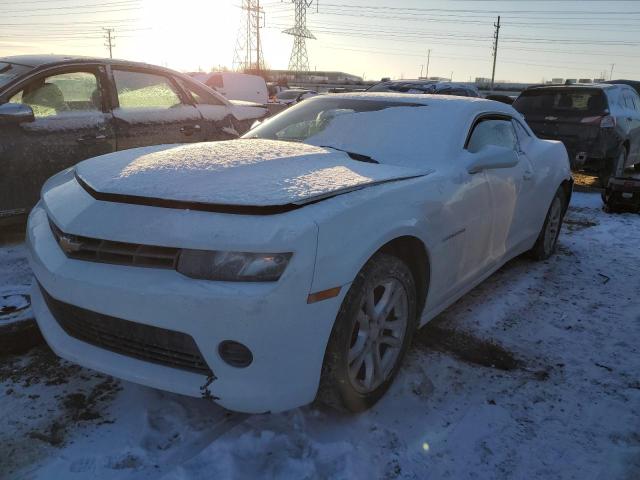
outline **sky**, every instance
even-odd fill
[[[427,74],[462,81],[491,76],[494,24],[500,14],[501,24],[495,80],[533,82],[558,78],[609,78],[612,72],[614,78],[640,79],[640,1],[530,0],[317,0],[307,11],[307,26],[317,39],[307,41],[310,69],[338,70],[378,81],[381,77],[412,78]],[[115,37],[114,57],[164,65],[181,71],[206,70],[233,66],[234,50],[244,14],[239,0],[0,0],[0,56],[40,53],[56,53],[107,56],[102,27],[113,28]],[[281,31],[294,25],[294,7],[291,0],[260,0],[264,11],[264,25],[261,31],[263,53],[267,66],[276,69],[287,68],[294,38]]]

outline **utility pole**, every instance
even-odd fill
[[[107,43],[103,45],[108,48],[109,52],[109,58],[113,58],[112,51],[112,50],[115,46],[116,45],[112,42],[115,40],[115,36],[112,35],[112,32],[114,32],[114,28],[103,28],[104,31],[105,29],[105,37],[104,37]]]
[[[421,64],[420,67],[421,67],[420,74],[419,78],[423,78],[422,77],[424,66],[424,64]]]
[[[610,80],[614,79],[613,78],[613,71],[615,64],[611,64],[610,76]]]
[[[431,49],[428,49],[427,61],[426,68],[426,77],[428,80],[429,76],[429,72],[430,56]]]
[[[493,56],[493,65],[491,81],[491,90],[495,89],[494,88],[495,76],[495,71],[497,55],[498,47],[499,36],[500,26],[500,16],[498,16],[497,23],[494,23],[495,31],[494,35]]]

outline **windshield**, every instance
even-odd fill
[[[393,101],[353,99],[325,96],[310,99],[291,108],[267,121],[246,134],[242,138],[255,138],[297,142],[302,142],[317,146],[330,147],[363,156],[368,156],[383,163],[406,164],[423,153],[415,147],[425,136],[428,120],[424,112],[428,107],[423,104]]]
[[[6,62],[0,61],[0,88],[6,85],[11,81],[23,74],[31,70],[33,68],[25,66]]]
[[[574,89],[561,88],[555,89],[548,89],[533,89],[522,93],[513,104],[513,107],[525,116],[538,114],[542,115],[573,116],[599,115],[604,113],[607,108],[606,98],[600,89],[588,89],[584,88]]]

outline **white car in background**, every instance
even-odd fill
[[[527,251],[540,260],[552,255],[573,187],[566,151],[561,143],[537,139],[511,106],[488,100],[394,94],[341,94],[310,99],[265,122],[238,140],[187,145],[166,145],[114,153],[85,161],[51,178],[43,188],[41,200],[29,216],[28,231],[29,258],[37,281],[31,296],[39,327],[53,351],[70,361],[141,384],[188,395],[206,397],[227,408],[247,412],[276,412],[307,404],[317,397],[353,411],[367,409],[384,394],[396,374],[415,331],[509,260]]]
[[[236,72],[196,72],[188,74],[193,78],[203,83],[223,95],[229,100],[235,100],[263,105],[267,104],[269,95],[267,86],[265,81],[261,76],[247,74]]]

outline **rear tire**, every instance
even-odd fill
[[[378,252],[366,263],[350,287],[337,316],[328,344],[322,371],[318,396],[319,401],[337,409],[353,412],[363,411],[374,405],[388,389],[396,375],[412,339],[417,325],[415,281],[407,265],[395,256]]]
[[[557,245],[557,240],[561,229],[563,218],[567,208],[564,190],[560,187],[557,191],[551,203],[541,231],[533,247],[529,252],[532,258],[539,261],[547,259],[554,253]]]
[[[610,177],[613,176],[615,177],[623,174],[627,160],[628,150],[627,152],[627,147],[623,145],[620,150],[616,159],[612,160],[610,165],[604,169],[598,172],[598,177],[602,188],[606,188]]]

